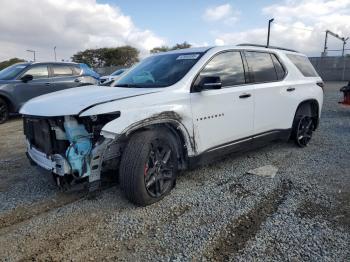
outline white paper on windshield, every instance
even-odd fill
[[[178,56],[176,60],[188,60],[197,59],[199,56],[199,54],[190,54],[186,55],[182,55]]]

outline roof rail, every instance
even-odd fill
[[[264,45],[256,44],[242,43],[244,44],[239,44],[236,46],[245,46],[260,47],[267,48],[276,49],[288,51],[294,52],[298,53],[298,51],[291,49],[279,47],[273,46],[268,46]]]

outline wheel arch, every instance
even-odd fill
[[[319,124],[319,102],[315,99],[308,99],[299,103],[299,104],[295,112],[294,120],[296,118],[299,113],[306,114],[304,115],[309,115],[312,117],[315,124],[315,130],[316,130]]]
[[[0,98],[4,100],[7,104],[9,108],[9,112],[11,112],[11,113],[16,111],[16,109],[15,105],[11,99],[6,95],[2,93],[0,93]]]
[[[188,162],[188,144],[190,139],[185,131],[180,127],[180,123],[172,121],[163,121],[165,122],[150,123],[146,125],[142,126],[135,127],[124,134],[124,139],[128,140],[136,133],[151,129],[167,130],[174,138],[176,142],[177,154],[179,161],[179,169],[182,170],[187,168]],[[192,148],[192,142],[191,145]]]

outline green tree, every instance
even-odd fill
[[[7,67],[17,63],[24,62],[25,62],[25,60],[17,58],[11,58],[11,59],[4,61],[0,62],[0,70],[1,70]]]
[[[178,44],[180,43],[178,43],[172,47],[171,47],[166,46],[156,47],[149,51],[153,54],[156,53],[157,53],[169,51],[173,50],[182,49],[190,48],[191,46],[191,44],[190,44],[185,41],[185,42]]]
[[[172,50],[168,47],[166,46],[162,46],[160,47],[156,47],[149,51],[153,54],[163,52],[169,51]]]
[[[110,48],[88,49],[77,53],[73,55],[72,59],[74,62],[87,64],[92,67],[119,66],[123,66],[128,67],[134,64],[139,61],[139,52],[136,48],[129,46],[121,46],[123,47]]]

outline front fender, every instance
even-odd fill
[[[137,110],[133,110],[122,112],[120,117],[106,124],[102,129],[102,135],[104,132],[111,134],[124,135],[128,136],[131,133],[137,130],[151,125],[158,124],[170,124],[180,130],[185,141],[189,156],[194,155],[196,150],[195,142],[192,129],[191,119],[179,110],[175,111],[174,108],[165,108],[159,113],[160,108],[154,109],[149,109],[145,108],[145,109],[141,111]]]

